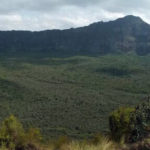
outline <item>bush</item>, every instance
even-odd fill
[[[139,105],[135,108],[135,111],[131,118],[131,122],[130,127],[132,129],[131,131],[130,140],[131,142],[135,142],[142,139],[143,138],[144,138],[149,135],[150,135],[150,102],[149,100]]]
[[[10,148],[17,146],[15,145],[19,146],[24,144],[25,131],[24,130],[21,123],[12,115],[11,116],[3,121],[0,129],[0,144],[2,145],[6,145],[8,147],[12,147]]]
[[[20,150],[28,149],[32,147],[32,149],[36,150],[37,149],[35,144],[42,139],[42,137],[38,129],[30,128],[26,133],[22,125],[18,120],[17,118],[12,115],[11,116],[4,120],[1,125],[0,130],[0,144],[1,148],[3,146],[9,149],[13,149]]]
[[[150,135],[150,100],[147,101],[137,106],[138,107],[132,108],[121,108],[115,111],[110,115],[109,120],[110,127],[112,138],[119,141],[124,137],[125,142],[136,142],[145,138]]]
[[[124,108],[122,107],[117,110],[113,112],[112,113],[109,118],[109,122],[112,138],[118,141],[119,141],[123,138],[125,138],[125,140],[127,140],[129,133],[130,135],[130,129],[131,131],[130,127],[131,121],[131,117],[135,110],[134,108]]]

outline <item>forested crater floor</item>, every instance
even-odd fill
[[[150,87],[150,61],[149,56],[139,56],[135,54],[128,54],[97,56],[79,56],[55,57],[48,54],[39,53],[29,54],[25,53],[23,54],[14,54],[10,55],[6,54],[1,54],[0,61],[0,108],[1,120],[10,115],[10,114],[14,114],[23,124],[27,128],[30,126],[34,126],[40,128],[44,136],[55,137],[66,134],[72,137],[76,137],[80,138],[89,137],[94,133],[102,131],[108,131],[108,117],[112,111],[121,106],[132,106],[143,101],[145,96],[149,95]]]

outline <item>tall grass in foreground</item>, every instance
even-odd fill
[[[117,147],[116,146],[113,142],[106,140],[103,141],[103,142],[96,145],[87,144],[83,144],[78,142],[75,142],[75,141],[71,143],[68,145],[67,145],[66,149],[71,150],[116,150]],[[65,149],[66,148],[62,149],[65,150]]]
[[[64,143],[60,142],[60,145],[57,141],[57,145],[56,146],[54,141],[54,144],[53,142],[51,146],[50,144],[47,149],[50,150],[118,150],[119,148],[119,144],[117,144],[105,137],[100,137],[100,141],[99,141],[96,143],[92,141],[86,140],[88,141],[79,141],[75,140],[69,141],[64,141]],[[58,141],[60,141],[59,139]],[[59,148],[58,146],[59,144]]]

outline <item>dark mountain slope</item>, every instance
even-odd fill
[[[38,32],[22,31],[0,31],[0,51],[17,52],[28,51],[26,52],[35,51],[41,51],[43,52],[47,51],[52,53],[75,54],[102,54],[113,53],[133,51],[137,52],[137,54],[141,55],[145,55],[150,53],[150,25],[146,23],[138,17],[132,16],[126,16],[126,17],[118,19],[114,21],[106,22],[98,22],[85,27],[78,28],[74,29],[60,30],[50,30]]]

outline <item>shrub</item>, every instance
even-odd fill
[[[26,133],[22,125],[18,120],[17,118],[12,115],[11,116],[5,119],[2,123],[0,129],[0,144],[1,148],[3,146],[9,149],[14,150],[12,149],[21,150],[29,149],[31,148],[35,150],[37,149],[36,146],[36,142],[39,142],[42,138],[42,137],[39,130],[38,129],[30,128]]]
[[[139,105],[135,108],[135,111],[131,118],[131,122],[130,127],[132,129],[131,131],[130,140],[131,142],[135,142],[142,139],[143,138],[144,138],[150,134],[150,102],[149,100]]]
[[[112,113],[109,118],[109,123],[112,136],[112,138],[118,141],[119,141],[123,138],[125,138],[126,141],[128,137],[128,136],[130,133],[131,128],[130,130],[131,117],[135,110],[134,108],[126,108],[122,107],[117,110],[113,112]]]
[[[25,131],[24,130],[22,125],[17,119],[17,118],[12,115],[11,116],[3,121],[0,129],[0,144],[3,145],[3,144],[7,146],[8,147],[12,147],[10,148],[17,146],[15,145],[19,146],[24,144]]]
[[[110,126],[111,134],[113,138],[114,139],[119,141],[120,140],[123,138],[124,138],[126,142],[136,142],[145,138],[150,135],[150,100],[147,101],[137,106],[138,107],[132,108],[120,108],[112,113],[109,118],[109,122]]]

